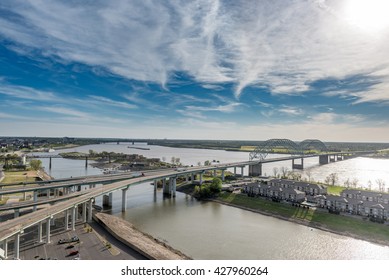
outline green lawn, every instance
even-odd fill
[[[341,233],[350,233],[363,239],[376,240],[383,242],[388,242],[389,238],[389,226],[368,221],[363,220],[355,217],[348,217],[340,215],[330,214],[329,213],[316,210],[294,207],[288,204],[275,202],[259,198],[248,197],[242,194],[222,193],[218,199],[222,201],[256,210],[262,211],[271,214],[279,215],[285,218],[290,218],[307,222],[313,226],[318,225],[327,229]]]
[[[27,171],[17,171],[13,172],[4,172],[5,177],[4,178],[1,183],[4,184],[13,183],[28,182],[32,182],[36,181],[36,177],[34,176],[28,176],[27,173],[28,175]]]

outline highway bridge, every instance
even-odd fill
[[[116,191],[122,191],[122,212],[127,209],[127,190],[131,186],[147,182],[154,182],[155,191],[158,182],[162,180],[163,192],[173,198],[176,194],[176,181],[178,177],[184,177],[188,182],[190,177],[194,182],[194,176],[199,175],[199,185],[203,180],[203,174],[207,171],[213,171],[216,177],[216,170],[221,170],[221,177],[224,181],[225,170],[233,168],[236,175],[236,168],[241,168],[243,177],[243,170],[248,166],[250,176],[258,176],[262,174],[262,164],[279,161],[292,160],[293,168],[303,169],[303,159],[309,157],[319,157],[320,164],[326,164],[337,160],[341,160],[367,153],[365,152],[356,152],[350,153],[338,152],[334,153],[325,152],[318,154],[295,154],[283,157],[266,159],[262,157],[250,156],[250,161],[236,162],[207,166],[191,167],[176,169],[165,169],[149,171],[143,174],[131,172],[122,174],[118,174],[82,177],[48,181],[20,186],[5,188],[1,185],[0,195],[24,192],[34,192],[34,201],[25,202],[11,206],[4,206],[3,210],[15,210],[15,218],[4,222],[0,223],[0,243],[7,257],[8,242],[13,241],[14,247],[14,257],[19,259],[20,238],[26,228],[38,226],[38,241],[43,243],[42,228],[45,223],[46,229],[45,242],[50,243],[50,228],[52,220],[58,217],[65,217],[65,230],[69,230],[69,219],[71,223],[71,229],[75,230],[75,223],[78,218],[78,213],[81,213],[82,222],[89,222],[92,218],[93,203],[96,197],[102,196],[104,204],[108,205],[112,204],[112,194]],[[53,204],[43,209],[20,216],[16,212],[25,207],[33,207],[36,211],[36,206],[43,203]],[[46,200],[38,200],[38,192],[47,192]],[[62,195],[57,195],[55,190],[61,189]],[[105,184],[97,189],[96,184]],[[54,197],[50,199],[51,191],[54,193]],[[294,163],[299,159],[300,163]],[[80,186],[86,186],[84,190]],[[256,151],[257,155],[261,152]]]

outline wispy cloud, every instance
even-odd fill
[[[311,82],[330,77],[335,79],[367,73],[379,82],[356,96],[362,102],[375,102],[389,99],[387,94],[389,79],[387,51],[389,42],[388,36],[371,36],[345,21],[344,10],[334,1],[299,0],[295,1],[262,1],[259,5],[249,1],[144,1],[140,2],[126,1],[119,2],[101,1],[85,4],[60,1],[43,2],[39,1],[5,0],[2,4],[3,11],[13,16],[1,16],[0,21],[0,36],[25,47],[24,51],[39,49],[43,55],[65,62],[77,62],[104,68],[113,73],[130,79],[155,82],[166,85],[174,72],[185,72],[210,90],[218,90],[220,84],[227,82],[236,84],[235,94],[238,98],[247,86],[264,86],[276,94],[298,94],[309,90]]]
[[[127,109],[133,109],[138,108],[138,106],[133,104],[130,104],[126,102],[119,101],[113,100],[109,98],[101,96],[89,95],[90,101],[91,102],[101,105],[108,106],[106,105],[111,106]]]
[[[9,97],[20,99],[24,99],[38,101],[59,101],[63,100],[59,96],[52,92],[48,91],[44,91],[35,89],[31,87],[16,85],[0,84],[0,94],[5,95]]]
[[[299,116],[303,114],[303,110],[299,108],[290,106],[283,105],[282,107],[277,110],[280,112],[289,115],[295,116]]]
[[[186,106],[187,111],[188,110],[195,111],[201,111],[206,112],[206,111],[210,112],[211,111],[215,111],[229,113],[233,112],[237,109],[236,108],[242,105],[241,103],[230,103],[230,104],[215,106],[217,107],[193,106]]]

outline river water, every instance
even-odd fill
[[[154,195],[153,188],[150,184],[134,185],[127,193],[128,197],[127,212],[121,213],[121,192],[115,192],[113,206],[110,212],[131,222],[138,228],[164,241],[195,259],[389,259],[389,247],[376,245],[368,242],[338,235],[266,216],[211,202],[200,202],[185,194],[177,193],[176,199],[164,199],[160,190]],[[173,148],[156,146],[147,146],[151,150],[141,150],[129,148],[130,144],[103,144],[79,147],[68,151],[87,152],[91,149],[95,151],[109,151],[141,154],[147,157],[164,157],[168,161],[173,157],[179,157],[183,164],[195,165],[206,160],[225,162],[244,161],[248,159],[248,153],[240,152],[231,152],[216,150]],[[376,179],[388,180],[389,160],[360,158],[319,166],[316,159],[305,159],[304,164],[309,167],[311,178],[322,180],[332,172],[336,172],[341,180],[356,178],[361,184],[370,180],[374,183]],[[48,170],[48,160],[43,159],[43,164],[48,172],[56,178],[64,177],[100,174],[101,170],[89,167],[85,170],[85,162],[80,160],[52,159],[52,170]],[[264,164],[263,171],[269,175],[273,174],[273,168],[284,166],[291,169],[290,160],[279,163]],[[147,147],[143,144],[136,143],[136,147]]]

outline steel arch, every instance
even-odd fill
[[[294,155],[298,154],[302,154],[301,147],[291,140],[287,139],[270,139],[261,144],[261,145],[257,146],[254,151],[250,152],[249,159],[250,157],[250,161],[256,158],[257,158],[261,161],[263,161],[269,153],[273,152],[276,148],[286,149],[288,153]]]
[[[328,149],[326,145],[321,141],[317,139],[307,139],[299,143],[299,146],[302,152],[308,151],[309,150],[313,148],[313,149],[318,150],[321,152],[325,152],[329,150]]]

